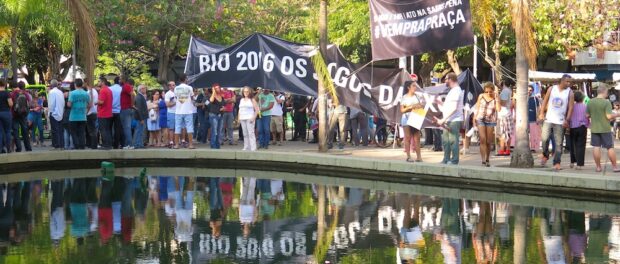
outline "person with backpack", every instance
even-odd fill
[[[0,153],[6,153],[10,152],[11,124],[11,110],[13,106],[13,102],[11,98],[9,93],[6,88],[6,84],[4,80],[0,78]]]
[[[27,119],[32,98],[29,93],[25,89],[25,83],[20,81],[12,92],[10,96],[14,103],[12,110],[12,117],[13,137],[15,140],[15,151],[20,153],[22,149],[19,136],[21,135],[24,143],[24,147],[26,151],[32,151],[30,140],[30,135],[27,123]]]

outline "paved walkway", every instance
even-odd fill
[[[387,148],[379,148],[375,146],[361,147],[355,147],[348,145],[342,150],[335,148],[324,155],[342,155],[355,157],[394,161],[405,160],[406,156],[402,148],[397,149]],[[620,177],[620,173],[613,173],[609,161],[607,161],[604,171],[600,173],[596,173],[592,153],[592,148],[588,145],[586,151],[584,170],[578,170],[570,169],[570,155],[566,153],[562,155],[562,163],[563,173],[581,174],[600,175],[604,175]],[[304,142],[294,141],[287,141],[281,146],[270,146],[268,150],[260,150],[258,151],[291,152],[318,153],[318,145]],[[473,166],[481,166],[481,161],[478,146],[471,146],[468,154],[461,154],[460,159],[460,165]],[[443,152],[435,152],[427,148],[422,148],[422,156],[424,163],[439,164],[443,157]],[[491,156],[491,164],[494,169],[498,167],[504,169],[510,166],[510,157]],[[553,172],[551,159],[548,163],[546,167],[539,166],[539,158],[541,151],[534,152],[535,167],[530,170],[545,172]],[[243,142],[238,142],[238,144],[232,146],[225,144],[221,146],[222,149],[233,150],[241,150],[243,147]],[[196,144],[196,149],[208,149],[210,144]],[[48,151],[50,147],[34,147],[33,151]],[[165,148],[149,148],[155,151],[175,151]],[[615,145],[620,147],[620,141],[616,140]],[[413,152],[411,157],[416,158]],[[605,160],[607,155],[604,155]]]

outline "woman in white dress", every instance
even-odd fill
[[[159,115],[159,106],[160,96],[159,91],[155,91],[152,95],[152,99],[147,102],[147,108],[149,112],[147,123],[147,128],[149,132],[149,147],[157,146],[161,148],[162,144],[160,136]]]

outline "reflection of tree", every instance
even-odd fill
[[[514,244],[513,261],[515,264],[519,264],[526,263],[526,249],[527,227],[527,208],[522,206],[514,206],[514,222],[515,220],[514,229]]]
[[[328,191],[324,185],[317,185],[318,207],[318,213],[317,211],[318,219],[317,244],[314,251],[314,255],[317,263],[322,263],[325,259],[327,255],[327,252],[333,241],[335,229],[336,229],[338,221],[338,209],[336,208],[335,212],[327,230],[325,230],[325,224],[328,222],[325,215],[326,211],[325,204],[326,206],[326,192]],[[332,189],[333,188],[329,188],[331,193]]]

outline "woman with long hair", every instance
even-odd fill
[[[570,153],[571,162],[569,167],[579,170],[583,169],[585,161],[585,153],[588,130],[591,121],[586,116],[586,105],[584,102],[585,97],[583,93],[577,90],[574,94],[574,102],[572,115],[569,123],[570,127],[569,138],[571,144]]]
[[[243,150],[255,151],[257,147],[256,146],[256,139],[254,127],[255,127],[255,121],[259,112],[258,103],[255,101],[253,92],[251,88],[246,86],[242,91],[242,98],[239,103],[239,108],[238,117],[242,128],[244,139],[243,138],[244,146]]]
[[[210,147],[213,149],[219,149],[220,145],[218,131],[219,124],[221,120],[221,114],[225,103],[222,94],[221,88],[219,84],[213,84],[212,93],[209,99],[210,103],[208,107],[209,115],[209,119],[211,130],[211,134]]]
[[[490,81],[483,84],[484,93],[479,95],[477,103],[478,107],[474,119],[474,125],[478,128],[480,147],[480,152],[483,166],[490,167],[489,159],[492,145],[495,137],[494,131],[497,124],[497,113],[500,109],[501,105],[498,99],[497,90],[495,86]]]
[[[151,100],[147,102],[148,115],[147,124],[147,128],[149,132],[149,146],[154,147],[152,146],[163,147],[162,143],[160,133],[159,110],[160,95],[159,91],[154,91],[151,96]]]
[[[412,114],[412,111],[424,108],[424,103],[423,96],[417,92],[418,85],[412,81],[405,81],[404,87],[409,90],[403,97],[401,101],[401,109],[400,109],[403,114],[401,121],[405,136],[404,143],[405,147],[405,151],[407,155],[406,162],[414,162],[411,158],[411,147],[414,146],[416,154],[416,160],[414,161],[420,162],[422,161],[421,157],[420,142],[420,131],[413,127],[408,124],[408,120]]]

